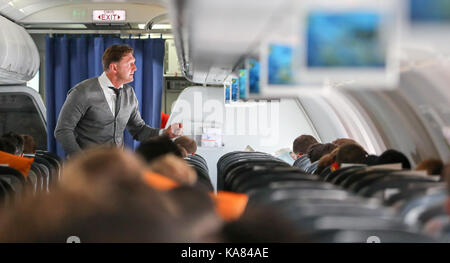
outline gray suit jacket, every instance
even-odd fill
[[[78,84],[69,91],[65,102],[60,112],[54,134],[56,139],[62,146],[66,154],[72,154],[91,145],[100,144],[108,144],[123,145],[123,133],[126,127],[135,140],[142,141],[152,136],[157,136],[160,129],[152,128],[145,124],[140,115],[138,107],[138,102],[132,87],[125,84],[122,88],[118,105],[119,105],[117,117],[112,114],[97,78],[90,78]]]

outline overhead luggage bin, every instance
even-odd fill
[[[281,12],[274,12],[285,6],[286,0],[280,1],[271,1],[249,0],[245,1],[233,0],[224,1],[194,0],[185,1],[171,0],[169,4],[169,12],[179,59],[184,76],[195,83],[222,84],[245,54],[256,48],[261,38],[266,32],[267,27],[274,21],[273,16]]]
[[[0,17],[0,85],[13,84],[24,84],[35,76],[39,68],[40,61],[37,47],[29,34],[20,26],[1,16]]]

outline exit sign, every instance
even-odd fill
[[[93,21],[98,22],[115,22],[126,21],[126,11],[124,10],[93,10]]]

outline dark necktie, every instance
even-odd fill
[[[116,96],[115,113],[115,115],[116,117],[120,109],[120,96],[122,88],[117,89],[117,88],[109,86],[108,88],[112,89],[115,92]]]

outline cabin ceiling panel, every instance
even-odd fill
[[[67,5],[77,6],[79,8],[84,8],[88,10],[92,9],[93,7],[103,9],[111,9],[115,8],[128,9],[140,9],[148,11],[148,8],[144,8],[144,6],[148,6],[150,8],[159,8],[164,9],[165,4],[165,0],[134,0],[130,1],[122,0],[93,0],[89,1],[85,0],[2,0],[0,3],[0,14],[9,18],[18,23],[30,23],[30,16],[35,20],[44,15],[51,15],[48,11],[53,9],[58,10],[57,7],[67,7]],[[91,19],[90,12],[85,14]],[[129,17],[135,17],[133,13]],[[49,16],[48,21],[53,20]],[[147,16],[148,20],[152,18],[152,17]]]

